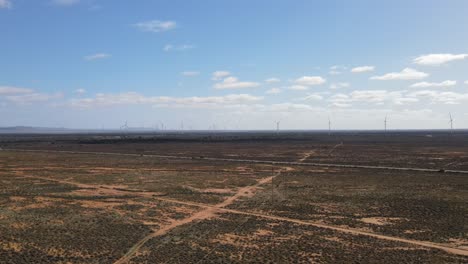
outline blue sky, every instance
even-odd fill
[[[157,127],[163,122],[167,128],[179,128],[183,122],[185,128],[204,129],[211,127],[234,129],[273,129],[278,119],[283,129],[322,129],[328,127],[328,116],[336,129],[382,129],[385,116],[389,119],[389,128],[448,128],[448,112],[453,114],[456,128],[468,128],[468,30],[467,1],[245,1],[206,0],[202,1],[98,0],[0,0],[0,102],[1,126],[23,125],[80,128],[117,128],[127,120],[131,127]]]

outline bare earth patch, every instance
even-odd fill
[[[361,220],[362,222],[370,224],[383,226],[384,225],[390,225],[400,221],[405,221],[407,220],[403,218],[393,217],[369,217],[367,218],[361,218]]]

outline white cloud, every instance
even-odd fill
[[[290,86],[286,89],[297,91],[301,91],[308,90],[309,88],[309,87],[302,85],[293,85],[291,86]]]
[[[418,57],[413,60],[413,63],[421,65],[432,66],[438,66],[452,61],[461,60],[468,58],[468,54],[450,54],[446,53],[448,54],[431,54],[423,55]]]
[[[416,80],[425,78],[430,75],[429,74],[422,72],[420,72],[414,69],[410,68],[405,68],[400,72],[396,72],[388,73],[384,75],[380,76],[374,76],[369,79],[373,80]]]
[[[302,86],[312,86],[324,84],[326,81],[325,79],[319,76],[304,76],[295,80],[295,84]]]
[[[319,101],[324,99],[322,95],[315,93],[313,94],[308,94],[304,99],[304,100],[309,101]]]
[[[266,91],[266,94],[277,94],[281,93],[281,89],[277,88],[271,88],[273,89],[268,89],[270,90]]]
[[[195,48],[193,47],[195,46],[186,44],[182,45],[176,45],[168,44],[163,47],[163,50],[167,52],[172,51],[184,51],[189,50]]]
[[[175,29],[177,26],[176,22],[172,21],[167,21],[153,20],[151,21],[141,22],[134,25],[135,26],[142,31],[147,32],[155,32],[153,33],[163,32]]]
[[[349,107],[353,105],[353,103],[361,103],[368,104],[383,105],[388,103],[391,104],[402,105],[411,103],[415,103],[420,100],[405,94],[405,91],[398,91],[376,90],[355,90],[348,94],[344,94],[342,93],[331,96],[329,100],[332,106],[337,107]]]
[[[340,83],[333,83],[330,85],[330,89],[336,89],[347,88],[351,85],[350,84],[346,82],[342,82]]]
[[[379,104],[384,102],[392,98],[399,97],[401,97],[401,93],[397,91],[395,92],[391,92],[384,90],[364,90],[362,91],[355,91],[351,92],[350,96],[353,101],[360,102],[372,103]]]
[[[361,66],[353,68],[351,70],[352,73],[358,73],[371,72],[375,70],[375,66]]]
[[[12,8],[12,4],[10,0],[0,0],[0,9],[8,9]]]
[[[452,105],[456,104],[460,104],[463,102],[468,102],[468,93],[444,92],[437,91],[431,90],[425,90],[421,91],[418,91],[410,93],[407,95],[416,98],[420,98],[429,100],[433,103],[447,104]]]
[[[277,83],[281,81],[280,79],[276,78],[268,78],[270,79],[266,79],[265,82],[270,84],[275,83]]]
[[[413,104],[416,106],[420,106],[420,104],[415,105],[417,103],[427,101],[433,104],[446,104],[450,105],[468,103],[468,93],[464,93],[448,92],[432,90],[425,90],[410,92],[404,90],[398,91],[376,90],[357,90],[347,94],[340,93],[331,96],[328,100],[331,106],[340,108],[353,106],[355,103],[368,109],[368,105],[371,104],[379,106],[384,105],[408,105]]]
[[[26,94],[16,95],[6,96],[7,100],[17,104],[28,104],[38,102],[43,102],[55,99],[59,99],[64,97],[62,93],[49,94],[37,93],[28,93]]]
[[[86,93],[86,90],[84,89],[79,88],[81,89],[76,89],[74,92],[75,94],[82,95]]]
[[[246,94],[232,94],[224,96],[200,97],[169,97],[165,96],[153,97],[147,97],[138,93],[132,92],[127,93],[113,94],[98,94],[93,98],[74,99],[69,102],[71,106],[88,108],[90,107],[122,105],[130,105],[145,104],[163,107],[187,107],[200,108],[225,107],[229,105],[250,104],[263,100],[263,97],[259,97]]]
[[[0,96],[5,95],[11,95],[20,94],[33,93],[33,89],[15,87],[7,86],[0,86]]]
[[[90,61],[103,59],[110,58],[111,56],[110,54],[104,53],[96,53],[98,54],[89,55],[84,57],[85,60]]]
[[[447,80],[439,83],[429,82],[422,82],[416,83],[410,86],[410,87],[415,88],[420,88],[439,87],[443,87],[445,88],[455,86],[457,83],[457,81]]]
[[[226,78],[220,82],[213,85],[214,89],[219,89],[217,90],[226,89],[234,89],[251,88],[260,86],[260,84],[256,82],[242,82],[237,79],[239,78],[233,77],[232,76]]]
[[[185,71],[181,73],[183,76],[189,77],[192,77],[200,75],[200,72],[196,71]]]
[[[76,4],[80,2],[80,0],[53,0],[52,2],[57,5],[64,6],[70,6]]]
[[[331,66],[330,69],[329,74],[332,75],[338,75],[342,73],[341,70],[345,70],[348,69],[344,66],[340,65],[333,65],[335,66]]]
[[[267,111],[276,112],[291,112],[310,111],[315,109],[309,105],[305,104],[286,103],[282,103],[280,104],[273,104],[269,106],[268,105],[266,109]]]
[[[468,85],[468,80],[464,82],[464,84]]]
[[[0,86],[0,98],[13,103],[18,104],[27,104],[37,102],[41,102],[48,101],[54,99],[58,99],[63,97],[63,93],[48,94],[36,92],[32,89],[15,87],[9,86]]]
[[[351,102],[353,101],[351,100],[350,100],[349,96],[345,94],[343,94],[339,93],[341,94],[336,94],[332,96],[331,97],[329,100],[331,104],[332,107],[344,108],[353,106],[352,105]]]
[[[227,71],[217,71],[213,72],[212,76],[212,80],[220,80],[231,75],[231,73]]]

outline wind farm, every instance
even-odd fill
[[[10,183],[1,186],[3,210],[0,214],[3,228],[0,237],[2,248],[0,259],[14,263],[25,260],[114,263],[179,262],[235,263],[254,262],[349,262],[357,259],[373,262],[409,262],[416,256],[422,262],[464,263],[468,258],[465,239],[466,224],[466,179],[468,172],[468,131],[459,130],[421,131],[329,131],[303,131],[279,130],[279,121],[275,121],[276,129],[268,131],[194,131],[134,132],[126,121],[121,128],[127,130],[124,137],[120,133],[30,134],[5,134],[0,137],[2,164],[0,180]],[[66,234],[80,238],[79,242],[62,243]],[[101,247],[93,247],[95,241],[100,241]],[[16,212],[14,219],[6,212]],[[45,234],[53,239],[44,241]]]
[[[420,264],[468,264],[468,1],[378,0],[205,1],[25,0],[0,0],[0,255],[0,264],[311,264]]]

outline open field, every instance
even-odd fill
[[[377,133],[362,134],[252,135],[143,135],[121,137],[97,135],[35,135],[19,136],[7,135],[0,138],[0,263],[290,263],[468,263],[468,180],[468,160],[468,134],[458,133],[452,136],[442,133],[413,132],[385,135]],[[428,169],[435,171],[390,170],[383,168],[361,168],[308,165],[318,163]],[[460,170],[460,173],[442,173],[446,170]],[[272,161],[260,163],[252,161]]]

